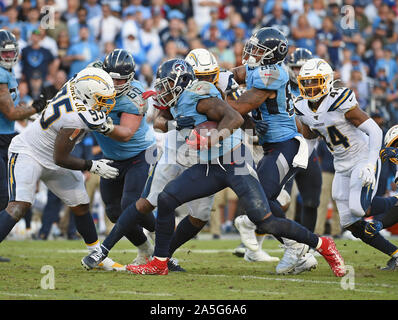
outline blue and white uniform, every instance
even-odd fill
[[[47,185],[48,189],[58,197],[69,207],[90,203],[85,187],[83,174],[79,171],[59,167],[54,161],[54,146],[59,131],[64,128],[76,129],[75,133],[79,143],[84,137],[83,133],[89,131],[105,122],[106,116],[104,112],[91,110],[77,96],[73,86],[70,80],[48,104],[42,115],[22,132],[13,138],[9,147],[9,161],[8,168],[10,201],[20,201],[32,203],[34,199],[38,180],[42,180]]]
[[[290,90],[289,77],[289,73],[284,65],[275,64],[253,68],[246,67],[246,86],[248,90],[255,88],[261,90],[270,90],[275,92],[275,97],[265,100],[258,109],[252,110],[252,114],[255,119],[264,119],[270,127],[265,135],[259,137],[259,144],[263,146],[264,156],[259,162],[257,168],[258,177],[270,202],[272,212],[278,216],[285,216],[279,204],[276,200],[286,182],[297,172],[298,168],[293,167],[293,160],[299,150],[300,142],[294,138],[301,135],[298,133],[295,121],[295,117]]]
[[[6,207],[8,200],[8,187],[7,176],[8,148],[12,138],[17,134],[15,130],[15,122],[7,119],[4,114],[0,113],[0,207]],[[14,102],[15,107],[19,101],[18,85],[15,77],[12,72],[0,67],[0,84],[7,84],[10,94]]]
[[[144,89],[141,83],[135,80],[130,83],[130,89],[125,93],[117,97],[115,106],[108,115],[113,121],[114,125],[120,125],[120,120],[123,113],[131,114],[142,117],[139,127],[132,137],[129,141],[123,142],[112,139],[97,132],[93,133],[103,153],[105,158],[113,160],[112,166],[119,168],[119,176],[115,179],[105,179],[101,178],[100,187],[102,198],[105,204],[105,211],[111,221],[115,222],[125,208],[132,203],[135,203],[140,197],[146,182],[151,162],[156,160],[156,148],[153,130],[147,123],[145,113],[147,109],[147,102],[142,97]]]
[[[182,172],[179,176],[167,184],[163,191],[158,195],[158,209],[156,233],[156,242],[154,255],[159,257],[168,256],[171,238],[174,228],[174,210],[182,204],[197,199],[213,195],[229,186],[241,200],[249,217],[253,222],[260,222],[270,210],[265,194],[258,180],[257,175],[253,167],[253,162],[250,152],[242,143],[240,130],[238,130],[222,141],[224,143],[215,148],[215,153],[199,152],[200,161]],[[196,110],[198,102],[203,99],[214,97],[221,98],[220,94],[213,84],[200,81],[185,89],[177,101],[177,105],[170,110],[174,118],[182,116],[192,116],[196,121],[196,125],[209,120],[205,115],[201,114]],[[206,163],[201,162],[206,159]]]

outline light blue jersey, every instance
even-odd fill
[[[299,89],[297,85],[293,86],[291,86],[291,90],[292,98],[296,98],[300,96],[301,94]]]
[[[252,114],[255,119],[264,119],[268,124],[269,128],[266,134],[258,138],[261,145],[265,143],[274,143],[289,140],[298,134],[295,119],[294,111],[290,95],[289,75],[287,69],[282,65],[274,65],[262,66],[254,68],[249,68],[246,64],[246,85],[248,90],[252,88],[263,90],[269,90],[276,91],[276,97],[272,99],[268,99],[257,109],[252,111]]]
[[[131,139],[127,142],[122,142],[114,140],[99,133],[94,131],[94,135],[106,158],[114,160],[125,160],[134,157],[154,144],[155,144],[155,140],[153,130],[147,123],[145,114],[146,110],[142,105],[143,100],[140,95],[144,92],[144,89],[140,82],[134,80],[131,84],[131,88],[127,93],[116,98],[116,104],[108,116],[112,118],[114,124],[119,126],[121,114],[126,113],[137,115],[143,115],[140,126]]]
[[[15,106],[17,105],[19,101],[19,97],[18,86],[16,79],[13,73],[1,67],[0,68],[0,83],[5,84],[9,85],[8,86],[9,91],[12,98]],[[15,121],[11,121],[6,118],[4,114],[0,113],[0,134],[11,134],[15,133]]]
[[[186,117],[191,115],[195,120],[195,126],[207,121],[210,121],[206,115],[199,113],[196,109],[198,102],[202,99],[214,97],[221,99],[223,98],[217,88],[211,83],[203,81],[199,81],[193,83],[190,87],[186,88],[179,98],[176,106],[171,108],[170,111],[174,119],[182,116]],[[219,158],[221,156],[231,151],[231,150],[242,142],[241,129],[236,130],[229,136],[221,142],[219,147],[213,147],[208,150],[198,151],[201,161],[208,161]]]

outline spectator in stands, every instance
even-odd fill
[[[227,70],[232,68],[236,65],[235,56],[233,50],[229,47],[229,43],[227,39],[223,38],[221,38],[216,42],[216,47],[211,49],[210,51],[214,54],[217,60],[220,67],[221,68],[227,69]]]
[[[69,73],[70,67],[70,63],[71,63],[67,55],[70,45],[69,38],[67,30],[61,30],[57,37],[58,57],[60,62],[59,69],[64,70],[68,75]]]
[[[50,51],[40,45],[41,38],[40,34],[41,34],[40,30],[36,29],[32,33],[30,38],[31,44],[23,49],[21,53],[21,58],[23,75],[27,82],[30,83],[30,78],[35,71],[39,71],[42,79],[46,80],[49,75],[52,76],[58,67],[58,63]]]
[[[62,19],[67,22],[76,18],[77,18],[77,12],[80,6],[80,0],[67,0],[67,4],[66,11],[64,11],[62,15]]]
[[[40,20],[39,22],[40,14],[40,13],[38,9],[34,7],[32,7],[29,11],[27,18],[27,20],[23,25],[22,37],[25,41],[29,40],[33,31],[38,29],[40,25]]]
[[[281,3],[277,2],[274,6],[271,13],[265,16],[262,21],[262,26],[265,27],[274,27],[278,29],[288,38],[291,36],[290,33],[290,22],[289,17],[285,14]]]
[[[177,46],[178,50],[177,49],[178,55],[185,56],[189,51],[189,46],[186,38],[184,34],[185,24],[184,22],[185,16],[183,13],[178,10],[172,10],[168,13],[169,25],[165,29],[161,31],[159,35],[163,46],[169,41],[171,40],[175,42]]]
[[[297,26],[292,28],[292,36],[294,40],[297,47],[305,48],[313,52],[315,51],[315,43],[316,29],[311,26],[308,21],[307,17],[304,15],[300,15],[298,18],[297,22]]]
[[[63,31],[69,32],[68,31],[68,27],[66,22],[61,19],[61,11],[57,8],[55,8],[54,15],[54,28],[47,29],[47,35],[57,41],[58,38],[60,33]]]
[[[163,48],[161,45],[160,37],[153,27],[153,19],[149,18],[144,21],[141,32],[141,42],[144,49],[147,63],[149,63],[155,73],[158,66],[164,55]],[[192,18],[191,19],[193,22]]]
[[[28,84],[29,86],[29,94],[35,101],[38,97],[39,98],[42,88],[44,84],[42,76],[40,71],[36,70],[30,75]]]
[[[99,58],[100,56],[100,51],[96,43],[89,41],[89,28],[86,26],[82,26],[79,33],[80,37],[80,41],[70,46],[65,60],[71,63],[70,66],[69,77],[72,77],[84,68],[91,62]]]
[[[82,27],[88,26],[90,33],[89,39],[90,41],[94,41],[94,31],[93,29],[88,23],[87,9],[84,7],[80,7],[77,11],[77,18],[69,20],[68,23],[68,28],[69,40],[71,44],[73,44],[79,42],[80,38],[80,36],[79,32]]]
[[[231,4],[235,9],[241,16],[246,25],[250,26],[251,28],[257,25],[260,21],[260,17],[262,16],[261,11],[260,2],[262,1],[256,0],[243,0],[245,1],[237,0],[231,0]]]
[[[98,0],[86,0],[86,1],[83,6],[87,11],[87,20],[89,20],[96,17],[100,17],[102,15],[102,11],[101,6],[98,2]]]
[[[324,17],[321,30],[318,31],[316,36],[317,42],[321,42],[327,46],[328,50],[329,61],[333,69],[337,69],[339,66],[339,60],[340,48],[343,46],[342,35],[339,30],[335,26],[332,17]]]
[[[222,0],[211,0],[207,1],[201,0],[192,0],[193,12],[193,17],[200,31],[206,24],[207,24],[211,22],[211,17],[212,13],[210,12],[217,12],[218,15],[218,12],[219,8],[222,4]]]

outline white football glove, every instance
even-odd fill
[[[368,186],[370,185],[373,190],[374,188],[376,183],[376,179],[375,175],[376,169],[375,165],[368,163],[367,165],[362,168],[360,172],[359,177],[362,181],[362,186]]]
[[[108,117],[107,117],[105,122],[102,125],[95,129],[95,131],[96,131],[103,134],[107,136],[108,135],[114,130],[114,126],[112,118]]]
[[[102,159],[98,160],[94,160],[92,161],[92,165],[89,171],[92,173],[96,174],[106,179],[115,179],[119,174],[119,170],[116,168],[109,165],[108,164],[113,162],[112,160]]]

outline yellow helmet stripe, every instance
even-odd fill
[[[108,88],[109,86],[109,85],[105,80],[100,77],[96,75],[88,75],[84,76],[78,79],[78,81],[82,81],[91,79],[96,81],[104,83]]]

